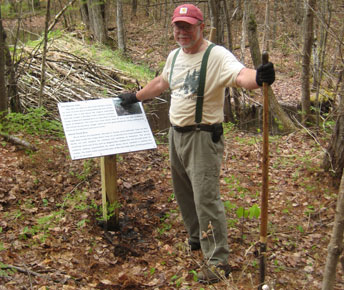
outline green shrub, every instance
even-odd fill
[[[0,131],[7,133],[16,133],[20,132],[38,136],[51,135],[62,137],[64,136],[63,128],[61,122],[55,120],[51,120],[47,118],[48,112],[45,108],[41,107],[40,108],[30,109],[26,114],[18,113],[11,113],[5,116],[2,120],[0,126]]]

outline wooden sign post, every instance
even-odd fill
[[[106,226],[113,228],[117,228],[119,225],[119,205],[118,201],[117,180],[117,170],[116,155],[105,156],[100,158],[101,166],[101,174],[102,194],[102,198],[103,218]],[[114,213],[109,213],[110,217],[109,219],[108,214],[107,205],[109,204],[111,209],[114,205]]]

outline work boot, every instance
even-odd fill
[[[229,275],[231,271],[231,268],[229,264],[217,264],[219,265],[214,265],[204,266],[198,274],[197,272],[198,282],[205,284],[211,284],[219,282],[221,279],[228,278]]]
[[[190,247],[191,251],[195,251],[201,249],[201,246],[199,241],[195,242],[193,240],[192,242],[189,238],[188,243]]]

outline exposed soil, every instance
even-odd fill
[[[261,137],[233,129],[226,132],[226,147],[221,177],[221,194],[226,206],[228,222],[228,240],[231,250],[230,261],[233,271],[229,278],[213,286],[204,286],[194,280],[194,273],[204,261],[201,252],[191,252],[187,245],[187,237],[171,187],[167,144],[159,144],[158,149],[118,155],[118,188],[120,196],[120,228],[116,231],[106,231],[97,224],[101,214],[101,190],[99,159],[74,161],[70,159],[65,140],[48,137],[21,136],[33,143],[40,149],[36,152],[27,152],[23,149],[0,139],[0,289],[202,289],[256,289],[259,281],[259,262],[255,255],[258,249],[259,235],[259,220],[254,217],[238,218],[237,211],[241,206],[247,210],[260,203],[261,181]],[[270,166],[269,231],[266,281],[273,289],[320,289],[329,240],[334,219],[337,192],[329,175],[321,170],[323,150],[327,145],[328,135],[318,134],[316,140],[305,132],[301,131],[285,136],[270,137]],[[296,84],[299,79],[281,77],[288,74],[283,63],[278,64],[279,54],[271,52],[273,62],[276,57],[278,76],[273,88],[286,98],[297,95]],[[165,57],[164,53],[143,54],[152,46],[151,39],[142,40],[135,38],[141,45],[129,48],[136,52],[132,59],[139,62],[139,57],[151,58],[152,68]],[[344,270],[338,265],[336,289],[344,289]]]

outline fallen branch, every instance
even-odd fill
[[[5,140],[12,143],[16,145],[19,145],[24,147],[32,151],[37,151],[38,149],[33,145],[27,141],[26,141],[15,136],[10,135],[4,132],[0,132],[0,136],[4,137]]]
[[[35,276],[40,277],[45,277],[45,275],[43,275],[34,271],[31,270],[26,267],[24,268],[12,265],[6,264],[7,265],[3,265],[2,264],[1,269],[7,270],[5,269],[10,269],[15,270],[19,272]]]
[[[18,266],[6,264],[2,264],[0,268],[4,270],[9,269],[15,270],[22,273],[34,276],[40,277],[44,279],[52,281],[56,283],[66,284],[65,283],[72,278],[68,275],[63,273],[57,272],[57,274],[63,276],[63,279],[61,280],[51,277],[48,275],[43,274],[33,271],[29,269],[24,265],[25,268],[20,267]],[[73,280],[77,280],[75,281],[81,280],[81,278],[77,278],[73,277]],[[44,271],[47,272],[52,272],[50,271]]]

